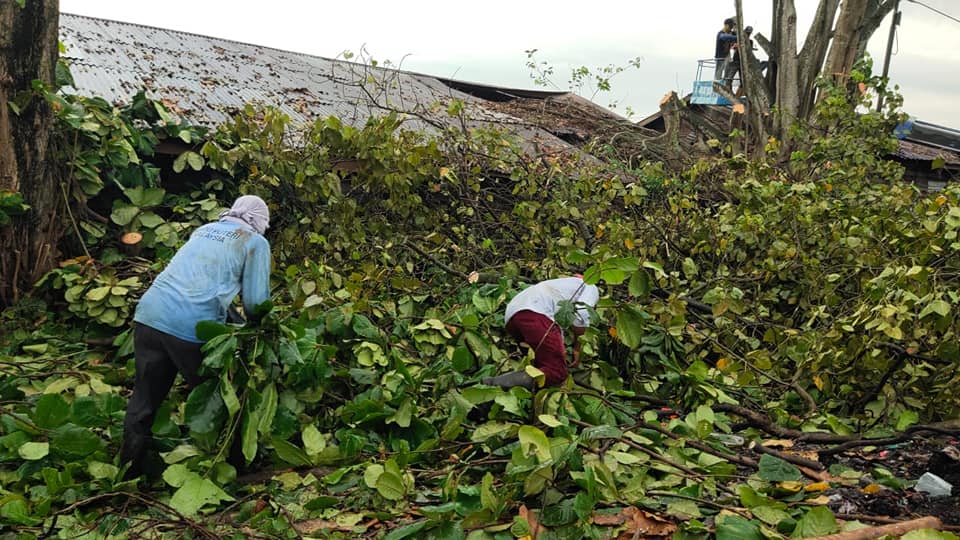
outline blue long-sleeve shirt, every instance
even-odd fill
[[[732,33],[728,33],[721,30],[718,32],[716,40],[715,58],[726,58],[728,55],[731,47],[737,40],[736,34]]]
[[[195,329],[197,323],[206,320],[225,322],[228,305],[240,292],[246,314],[252,313],[255,306],[269,299],[270,250],[269,241],[246,225],[229,222],[214,222],[198,228],[178,251],[165,269],[156,279],[138,303],[134,317],[135,321],[187,341],[199,342]]]

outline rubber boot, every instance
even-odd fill
[[[481,380],[482,384],[493,386],[498,386],[503,389],[507,389],[519,386],[526,388],[531,392],[535,392],[537,385],[534,379],[524,371],[515,371],[494,377],[486,377]]]

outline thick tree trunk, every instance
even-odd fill
[[[803,48],[799,54],[799,73],[798,88],[802,88],[800,107],[797,113],[797,118],[805,122],[810,120],[814,111],[817,94],[816,82],[821,73],[830,43],[833,26],[840,0],[821,0],[805,39]]]
[[[857,52],[856,57],[859,58],[864,55],[870,38],[877,30],[887,15],[893,10],[896,0],[869,0],[869,5],[867,10],[867,14],[864,19],[861,33],[858,38]]]
[[[14,0],[1,0],[0,5],[0,191],[20,191],[31,210],[14,218],[13,223],[0,229],[0,305],[8,305],[17,300],[22,292],[51,267],[56,255],[55,248],[63,227],[59,215],[64,205],[60,188],[60,173],[52,148],[53,112],[43,99],[32,99],[17,115],[7,104],[22,92],[30,92],[35,79],[47,85],[53,85],[58,51],[59,0],[27,0],[22,8]]]
[[[739,56],[741,64],[740,69],[741,85],[748,100],[745,112],[746,124],[748,129],[747,141],[764,141],[768,139],[767,126],[768,112],[773,101],[773,96],[761,70],[759,62],[756,58],[742,28],[743,15],[742,0],[735,0],[735,7],[738,24],[738,50],[741,51]],[[753,148],[757,151],[762,151],[763,144],[748,145],[747,149]],[[764,48],[769,58],[773,56],[771,47],[767,44]]]
[[[789,147],[789,135],[791,126],[797,121],[801,102],[801,93],[805,90],[799,86],[800,78],[800,68],[797,51],[797,18],[794,0],[774,1],[779,4],[779,11],[775,12],[779,34],[776,45],[777,53],[776,107],[777,113],[773,119],[773,135],[779,138],[784,143],[784,147]]]
[[[754,149],[762,148],[770,135],[781,141],[782,155],[787,156],[794,147],[789,134],[794,123],[808,124],[813,122],[817,100],[817,80],[822,74],[848,76],[853,65],[862,55],[870,37],[893,8],[896,0],[843,0],[841,8],[841,0],[820,0],[802,47],[798,51],[796,0],[771,0],[771,35],[769,39],[757,33],[755,40],[767,54],[769,62],[766,75],[762,74],[751,49],[743,40],[743,26],[738,27],[739,47],[741,51],[741,76],[747,99],[747,120],[751,133],[750,140]],[[744,20],[741,0],[733,0],[739,22]]]
[[[845,0],[835,27],[829,55],[824,70],[825,75],[832,77],[839,84],[844,84],[848,78],[858,55],[860,39],[869,2],[868,0]]]

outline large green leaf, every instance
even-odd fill
[[[117,477],[119,470],[117,466],[107,463],[96,461],[90,461],[87,466],[87,472],[93,478],[99,480],[113,480]]]
[[[772,482],[791,481],[799,481],[802,477],[802,473],[793,465],[783,460],[768,454],[763,454],[759,461],[759,475],[761,479]]]
[[[795,537],[803,538],[825,536],[837,532],[838,528],[836,518],[831,510],[825,506],[815,506],[808,511],[797,523],[796,527],[793,533]]]
[[[275,383],[269,383],[263,391],[259,411],[259,417],[256,428],[256,431],[263,435],[269,435],[272,430],[273,422],[277,412],[278,402],[278,396]]]
[[[110,294],[111,286],[104,286],[91,289],[85,294],[84,298],[92,302],[98,302],[102,300]]]
[[[281,338],[278,351],[280,361],[285,365],[290,366],[304,362],[300,352],[300,351],[295,341],[287,338]]]
[[[208,368],[219,369],[232,364],[232,360],[236,352],[238,342],[235,336],[228,334],[223,334],[213,338],[203,346],[204,356],[203,365]]]
[[[326,441],[314,424],[309,424],[303,428],[301,436],[304,446],[305,452],[310,456],[314,456],[323,451],[326,446]]]
[[[36,408],[33,415],[33,419],[37,426],[46,429],[52,429],[58,427],[66,422],[70,418],[71,406],[58,394],[43,394],[37,401]]]
[[[49,443],[45,442],[26,442],[18,448],[18,453],[22,459],[33,461],[41,459],[45,457],[49,454]]]
[[[198,433],[212,433],[221,429],[227,415],[226,408],[219,391],[219,379],[210,379],[195,387],[188,397],[185,409],[185,420],[191,430]]]
[[[201,321],[197,323],[195,331],[197,338],[204,342],[208,342],[218,336],[231,333],[231,328],[225,324],[214,321]]]
[[[194,472],[192,476],[188,477],[170,499],[170,506],[186,516],[195,516],[204,505],[219,503],[221,501],[230,501],[235,500],[209,479],[201,477]]]
[[[29,510],[27,502],[22,496],[14,495],[0,499],[0,518],[4,518],[0,522],[4,521],[10,523],[29,526],[36,526],[44,521],[32,516]]]
[[[490,359],[492,355],[492,349],[489,340],[475,332],[471,331],[467,331],[463,333],[463,338],[475,357],[480,361],[486,361]]]
[[[632,306],[626,306],[617,312],[616,321],[616,334],[623,344],[630,348],[635,348],[640,345],[643,336],[643,332],[645,325],[644,319],[640,314],[637,309]]]
[[[405,494],[405,489],[402,477],[398,474],[391,471],[385,471],[376,479],[376,488],[378,493],[386,499],[394,501],[402,499]]]
[[[140,212],[140,208],[136,206],[125,205],[121,203],[116,203],[111,214],[111,220],[118,225],[125,226],[131,223]]]
[[[716,532],[716,540],[763,540],[759,525],[738,515],[724,515],[722,521],[718,521]]]
[[[623,436],[623,432],[615,426],[602,425],[598,426],[592,426],[584,429],[580,435],[580,439],[585,442],[596,440],[612,438],[619,438]]]
[[[452,354],[451,365],[455,371],[462,373],[472,370],[475,366],[474,358],[468,347],[464,346],[456,347]]]
[[[241,451],[245,459],[247,464],[251,463],[256,456],[258,447],[258,426],[260,425],[262,409],[252,407],[252,402],[247,401],[246,411],[241,422]]]
[[[412,399],[408,398],[403,401],[394,414],[387,418],[387,423],[395,423],[398,427],[405,428],[410,426],[411,420],[414,413],[415,406]]]
[[[472,442],[482,442],[492,437],[498,437],[505,438],[511,436],[518,428],[517,424],[498,422],[488,422],[476,428],[471,435]]]
[[[432,520],[422,519],[411,524],[391,529],[389,533],[384,536],[382,540],[401,540],[413,537],[419,538],[418,532],[419,533],[430,524]]]
[[[143,208],[157,206],[162,204],[166,191],[163,188],[155,187],[146,188],[141,186],[125,189],[124,193],[135,206]]]
[[[50,436],[51,447],[55,453],[69,457],[74,458],[87,456],[98,450],[103,446],[103,442],[95,433],[88,429],[69,423],[59,427],[52,432]]]
[[[629,293],[635,297],[642,298],[646,297],[652,291],[651,280],[646,270],[640,269],[631,276],[628,286]]]
[[[367,317],[358,314],[353,316],[351,323],[354,333],[365,339],[374,340],[379,338],[379,332],[376,326],[375,327]]]
[[[533,451],[541,463],[551,459],[550,444],[549,440],[542,430],[532,426],[524,425],[519,428],[518,433],[519,441],[522,449],[528,454]]]
[[[271,443],[280,459],[294,466],[307,466],[312,464],[312,462],[307,454],[303,450],[292,444],[284,440],[274,439]]]
[[[220,379],[220,384],[219,386],[221,398],[227,410],[229,418],[233,418],[236,413],[240,410],[241,405],[235,389],[226,372],[222,372]]]
[[[139,215],[139,222],[142,227],[149,229],[153,229],[164,223],[163,218],[152,212],[144,212]]]

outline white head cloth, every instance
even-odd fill
[[[251,227],[260,234],[264,234],[269,225],[269,210],[266,204],[260,197],[252,195],[245,195],[238,198],[230,209],[219,214],[220,221],[227,221],[245,224]]]

